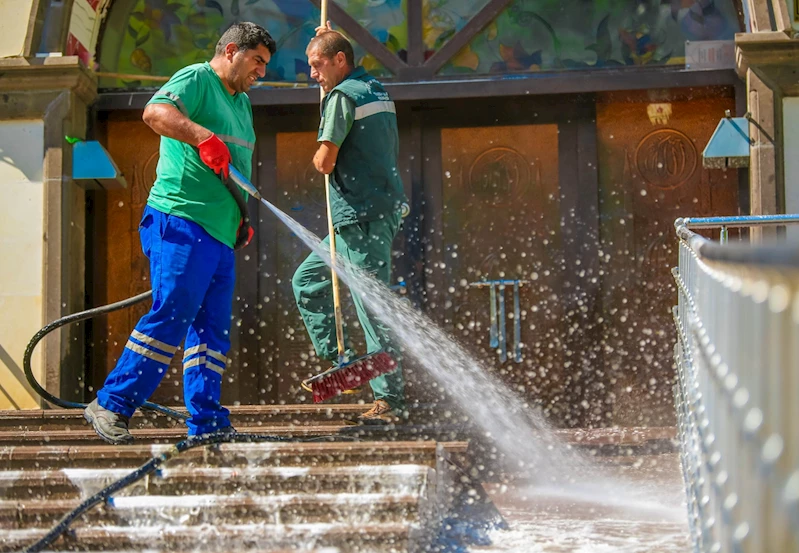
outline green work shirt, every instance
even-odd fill
[[[336,228],[349,224],[376,220],[401,209],[401,204],[406,201],[398,165],[399,143],[395,107],[382,85],[362,68],[358,67],[326,96],[322,108],[322,116],[318,136],[318,142],[329,141],[340,148],[334,169],[330,176],[330,200],[333,223]]]
[[[198,149],[184,142],[162,136],[160,143],[160,156],[156,171],[157,176],[146,203],[156,209],[197,223],[213,237],[226,245],[233,247],[241,217],[237,204],[218,176],[200,160]],[[163,103],[174,106],[185,116],[216,134],[229,148],[234,166],[247,178],[251,177],[255,137],[251,104],[247,95],[243,93],[230,94],[208,62],[186,66],[176,73],[152,98],[147,104]]]

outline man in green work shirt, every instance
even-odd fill
[[[406,202],[397,162],[399,145],[395,108],[383,86],[361,67],[355,67],[352,46],[344,36],[328,28],[320,28],[306,50],[312,78],[318,82],[327,95],[324,100],[318,138],[319,147],[312,161],[319,172],[330,175],[330,208],[336,235],[337,252],[356,266],[363,268],[385,283],[389,282],[391,274],[391,244],[400,227],[402,203]],[[332,361],[338,358],[330,270],[316,253],[312,253],[298,268],[292,280],[296,301],[318,356]],[[399,361],[389,338],[387,327],[371,321],[360,298],[353,294],[357,314],[365,335],[368,352],[389,351],[398,363],[395,371],[369,381],[375,398],[372,408],[359,417],[365,422],[389,422],[405,413],[404,383]]]
[[[234,246],[245,245],[252,236],[249,227],[242,226],[243,214],[239,206],[241,197],[235,198],[219,178],[226,178],[230,162],[249,178],[255,139],[251,103],[246,93],[254,82],[265,74],[266,66],[275,50],[275,43],[267,31],[253,23],[236,23],[220,37],[212,61],[181,68],[152,98],[144,110],[143,121],[161,136],[157,176],[146,204],[139,229],[143,252],[149,258],[153,303],[150,311],[140,319],[127,342],[120,359],[83,415],[102,439],[116,445],[133,441],[128,428],[129,418],[151,396],[165,374],[184,337],[183,367],[184,397],[189,416],[186,421],[189,435],[232,431],[228,411],[220,403],[221,382],[226,369],[235,274]]]

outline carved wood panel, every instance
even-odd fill
[[[723,88],[695,92],[667,91],[652,100],[645,93],[607,95],[597,106],[597,131],[599,155],[602,271],[605,367],[615,403],[613,421],[623,424],[673,424],[671,389],[674,330],[670,309],[676,302],[676,292],[670,270],[677,262],[677,245],[673,225],[675,218],[738,214],[738,170],[706,170],[702,168],[701,153],[726,109],[735,109],[732,92]]]

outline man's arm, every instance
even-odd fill
[[[321,174],[329,174],[333,172],[339,151],[339,147],[333,143],[328,141],[323,141],[314,156],[313,161],[315,167]]]
[[[174,139],[196,147],[201,142],[213,135],[208,129],[192,121],[181,113],[177,108],[169,104],[160,103],[146,105],[143,116],[143,121],[159,135]]]
[[[325,109],[322,129],[318,138],[319,147],[313,158],[314,167],[321,173],[328,174],[333,173],[340,147],[346,138],[353,124],[355,111],[355,103],[340,92],[333,91]]]

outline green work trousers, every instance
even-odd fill
[[[330,269],[315,252],[309,255],[297,269],[291,281],[296,302],[318,356],[322,359],[334,361],[338,358],[331,276]],[[373,221],[345,225],[336,230],[336,248],[338,254],[351,263],[375,276],[379,281],[388,284],[391,276],[391,248],[393,240],[399,229],[401,217],[399,211]],[[364,332],[368,355],[382,350],[391,353],[398,365],[395,371],[371,380],[370,385],[376,399],[384,399],[395,410],[404,410],[404,381],[396,348],[392,344],[387,327],[378,321],[371,320],[360,297],[356,294],[352,294],[359,321]],[[329,245],[329,236],[323,241]],[[344,343],[349,343],[345,334]]]

